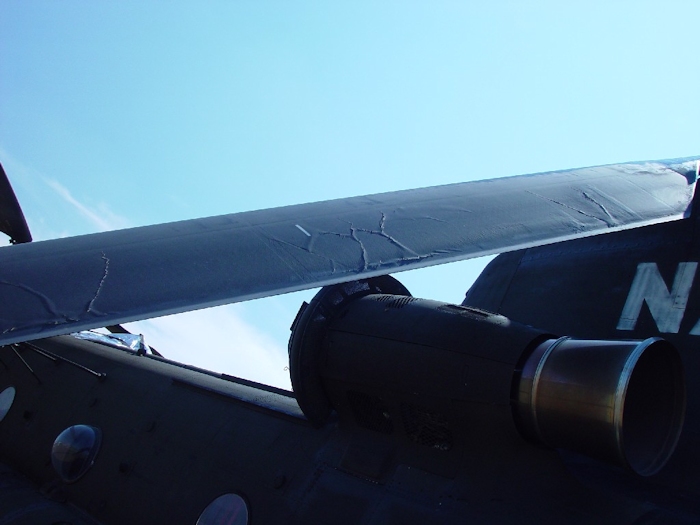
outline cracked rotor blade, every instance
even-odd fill
[[[698,157],[663,161],[631,163],[480,181],[290,206],[5,247],[0,249],[0,345],[252,299],[533,246],[688,217],[698,174]]]

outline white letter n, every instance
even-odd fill
[[[635,326],[644,301],[646,301],[651,314],[657,325],[658,330],[663,333],[678,333],[685,310],[698,263],[694,262],[679,263],[670,294],[656,263],[639,263],[636,274],[617,326],[617,330],[633,330]]]

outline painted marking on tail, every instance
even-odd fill
[[[656,263],[640,263],[633,281],[617,326],[618,330],[632,331],[635,327],[643,304],[645,301],[660,333],[678,333],[681,325],[697,269],[698,262],[681,262],[678,266],[670,292],[660,273]],[[700,320],[690,332],[691,335],[700,335]]]

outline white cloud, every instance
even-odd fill
[[[108,231],[126,227],[128,223],[127,219],[111,211],[106,205],[102,204],[98,205],[98,209],[93,209],[75,199],[68,189],[55,180],[44,178],[45,182],[62,198],[91,223],[91,225],[99,231]]]
[[[235,304],[127,324],[125,327],[131,332],[144,334],[146,343],[151,345],[165,357],[176,361],[286,389],[292,389],[287,369],[288,363],[286,348],[272,338],[255,327],[242,320],[241,314],[244,304]]]

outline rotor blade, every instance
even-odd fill
[[[0,230],[10,237],[10,243],[17,244],[31,242],[32,238],[30,231],[18,201],[10,183],[1,164],[0,167]]]
[[[5,247],[0,249],[0,345],[278,294],[585,236],[683,218],[689,214],[698,172],[698,158],[624,164],[497,179],[365,196],[199,219]]]

